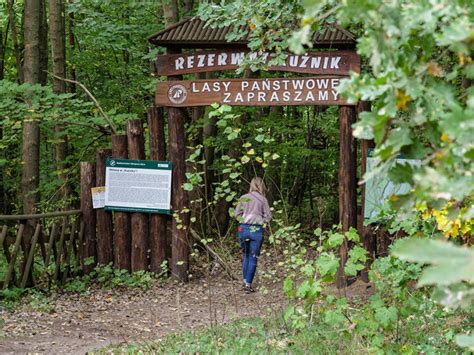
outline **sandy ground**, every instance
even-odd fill
[[[0,311],[0,315],[3,320],[3,326],[0,325],[0,354],[44,353],[53,354],[82,354],[102,348],[106,345],[159,339],[168,333],[192,329],[198,327],[224,323],[238,318],[250,316],[263,316],[279,312],[287,305],[282,290],[281,283],[260,282],[259,292],[248,295],[242,292],[240,282],[230,280],[223,272],[219,275],[211,277],[202,277],[187,284],[180,284],[172,281],[153,285],[149,290],[127,289],[116,289],[112,290],[96,289],[85,295],[69,293],[57,294],[53,300],[53,310],[49,313],[43,313],[32,310],[27,304],[12,312]]]

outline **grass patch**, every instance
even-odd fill
[[[339,327],[321,318],[317,318],[314,324],[298,330],[293,330],[284,321],[282,317],[268,319],[256,318],[246,318],[224,325],[171,334],[159,340],[145,343],[111,346],[100,350],[95,354],[120,353],[134,354],[143,353],[173,353],[194,354],[201,353],[224,354],[281,354],[285,353],[298,354],[329,354],[406,353],[410,354],[427,353],[431,354],[440,353],[463,353],[454,343],[454,330],[446,332],[446,319],[440,322],[434,322],[429,329],[420,332],[419,323],[415,318],[412,322],[405,323],[403,329],[399,329],[396,334],[380,329],[380,335],[377,339],[371,338],[358,331],[356,327]],[[464,322],[453,316],[451,320],[459,327]]]

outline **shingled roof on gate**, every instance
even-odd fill
[[[247,46],[249,35],[239,40],[228,42],[225,36],[232,30],[232,26],[227,26],[219,28],[213,28],[206,26],[206,22],[198,18],[194,17],[185,19],[164,29],[149,37],[149,42],[164,47],[195,48],[214,48],[232,45],[237,46]],[[355,46],[356,40],[353,34],[336,24],[325,24],[322,29],[313,35],[313,46],[320,48],[338,48],[336,49],[350,48]],[[248,26],[240,26],[239,31],[248,31]]]

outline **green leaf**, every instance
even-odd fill
[[[456,344],[460,346],[460,347],[464,347],[468,348],[472,351],[474,351],[474,334],[466,335],[468,334],[457,334],[455,338]]]
[[[193,189],[193,185],[190,183],[184,183],[183,185],[183,189],[186,191],[192,191]]]
[[[474,251],[465,247],[456,246],[449,242],[437,240],[413,238],[407,238],[399,241],[395,244],[392,250],[392,254],[401,259],[424,264],[432,264],[425,268],[419,281],[419,286],[428,285],[450,285],[458,282],[465,281],[474,282]]]

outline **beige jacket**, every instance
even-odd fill
[[[244,195],[239,199],[239,202],[235,210],[235,216],[239,221],[240,223],[247,224],[255,224],[262,225],[269,222],[271,220],[272,216],[268,202],[266,198],[257,192],[251,192]]]

